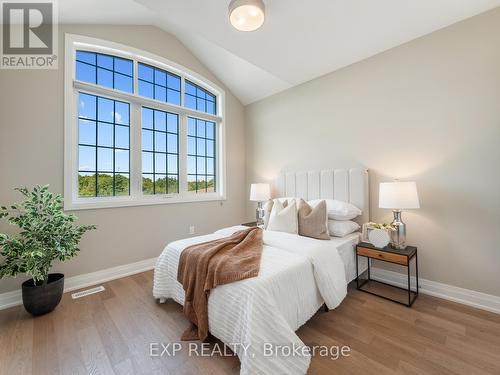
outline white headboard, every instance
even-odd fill
[[[361,224],[369,221],[369,199],[368,170],[361,168],[353,168],[351,169],[331,169],[319,171],[299,172],[289,172],[280,175],[277,182],[277,189],[278,197],[299,197],[307,200],[318,199],[334,199],[351,203],[363,211],[363,215],[359,217],[356,221]]]

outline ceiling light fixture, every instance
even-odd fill
[[[265,16],[265,6],[263,0],[232,0],[229,5],[229,16],[230,22],[238,31],[254,31],[261,27],[264,22]]]

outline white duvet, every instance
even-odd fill
[[[344,265],[335,246],[332,241],[317,240],[292,234],[264,230],[264,245],[258,277],[248,279],[220,286],[211,291],[208,303],[209,331],[232,349],[239,357],[241,364],[240,374],[306,374],[311,358],[307,351],[290,356],[280,355],[276,350],[278,346],[292,348],[305,346],[294,332],[315,314],[324,302],[331,309],[337,307],[346,296],[347,286]],[[209,235],[190,238],[169,243],[158,259],[155,268],[153,294],[155,298],[171,298],[180,304],[184,304],[184,292],[182,286],[176,279],[179,257],[182,250],[191,245],[228,236],[246,227],[237,226],[223,229]]]

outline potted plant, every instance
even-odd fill
[[[0,234],[0,255],[4,258],[0,262],[0,279],[7,276],[16,276],[20,274],[26,274],[33,277],[22,284],[22,293],[24,308],[33,315],[41,315],[52,311],[60,302],[64,288],[64,275],[59,273],[49,274],[53,260],[65,261],[76,255],[79,250],[78,244],[83,234],[96,226],[79,226],[74,224],[76,217],[71,214],[65,214],[63,208],[63,200],[61,196],[49,192],[48,186],[42,186],[36,185],[31,192],[25,188],[16,188],[25,197],[22,202],[8,208],[4,206],[0,207],[0,218],[6,218],[9,223],[20,228],[19,235]]]

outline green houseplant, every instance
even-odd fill
[[[0,218],[6,218],[9,223],[18,227],[20,231],[17,235],[0,234],[0,278],[22,274],[26,274],[32,278],[22,284],[23,303],[27,311],[35,315],[40,315],[52,311],[60,302],[64,288],[64,274],[49,274],[54,260],[64,261],[75,256],[79,252],[78,244],[84,233],[96,227],[92,225],[80,226],[74,224],[76,217],[71,214],[65,214],[63,208],[63,198],[59,195],[50,192],[48,186],[37,185],[31,191],[26,188],[17,188],[24,198],[22,202],[8,207],[0,206]]]

